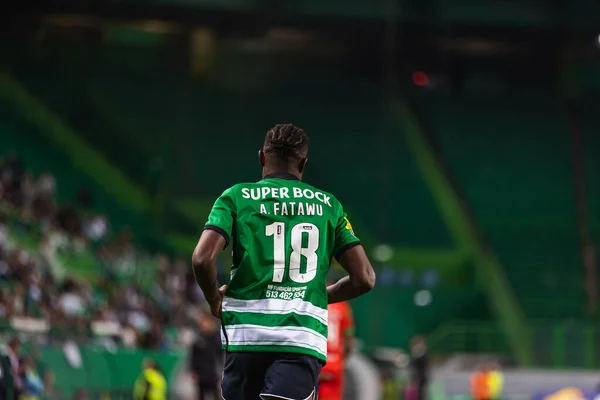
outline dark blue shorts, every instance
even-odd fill
[[[227,352],[222,383],[222,395],[224,400],[244,400],[275,399],[304,400],[310,398],[316,398],[320,371],[324,363],[316,357],[294,353],[268,352]]]

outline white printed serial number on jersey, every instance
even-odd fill
[[[299,299],[297,298],[303,299],[305,295],[306,287],[290,287],[284,286],[268,285],[268,289],[266,292],[266,297],[269,298],[286,300]]]
[[[266,297],[268,298],[272,298],[286,300],[298,299],[298,298],[302,299],[304,297],[305,293],[304,291],[300,292],[280,292],[266,290]]]

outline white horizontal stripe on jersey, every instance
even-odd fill
[[[293,312],[300,315],[304,315],[312,317],[318,320],[325,325],[327,325],[328,317],[328,313],[327,309],[320,308],[307,301],[300,299],[287,300],[277,299],[244,300],[236,299],[229,297],[225,297],[222,304],[223,311],[228,312],[244,312],[270,314],[287,314]]]
[[[227,325],[225,329],[227,336],[229,345],[251,346],[256,345],[281,346],[296,346],[310,349],[321,354],[326,357],[327,353],[327,339],[322,335],[308,328],[298,327],[271,327],[248,324],[239,324],[237,325]]]

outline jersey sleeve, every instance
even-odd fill
[[[217,232],[225,238],[226,242],[225,247],[229,245],[235,219],[235,210],[233,192],[232,188],[225,191],[215,202],[209,215],[208,220],[204,227],[204,230],[212,230]]]
[[[343,253],[351,248],[356,246],[360,244],[360,239],[355,236],[352,226],[346,214],[340,204],[338,215],[337,223],[335,233],[335,241],[334,252],[335,258],[339,260],[339,258]]]

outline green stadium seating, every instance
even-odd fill
[[[516,292],[528,316],[540,318],[561,317],[579,317],[583,316],[582,265],[579,253],[579,241],[573,180],[571,140],[566,109],[560,102],[549,97],[532,94],[490,95],[469,93],[462,95],[437,94],[418,97],[417,102],[427,128],[439,147],[443,158],[472,211],[486,241],[498,255]]]

